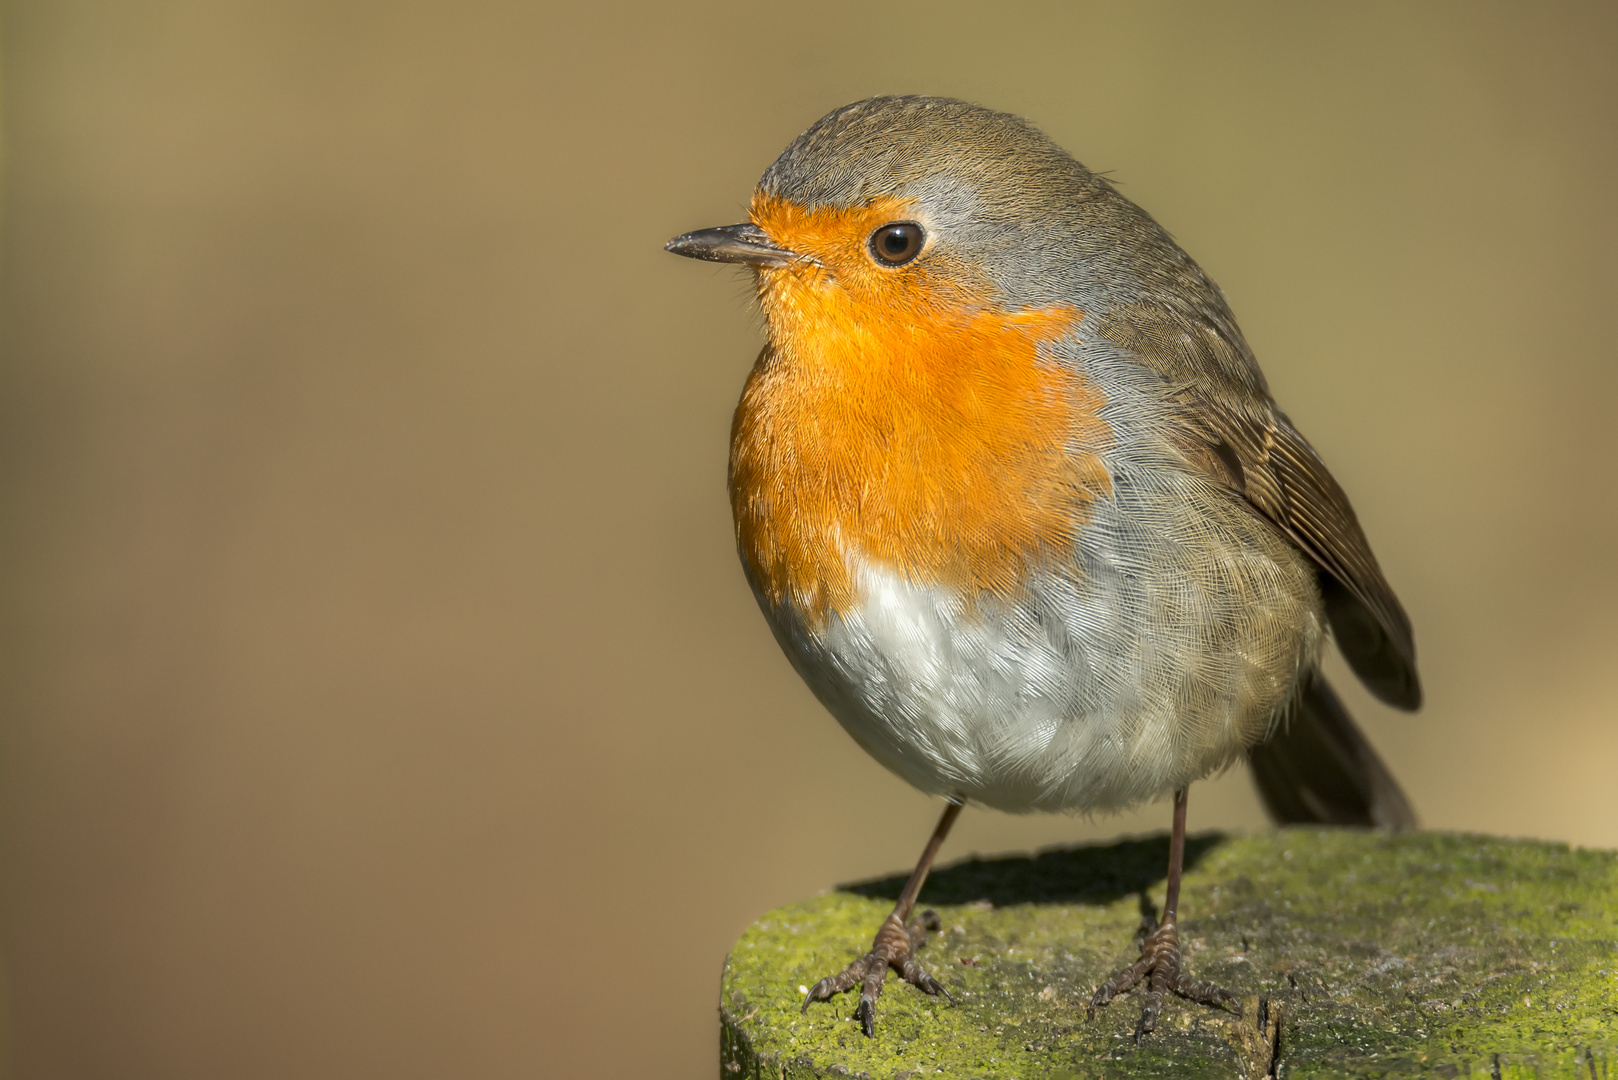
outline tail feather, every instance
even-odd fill
[[[1416,816],[1396,780],[1360,731],[1324,678],[1317,673],[1304,689],[1290,722],[1247,753],[1253,779],[1268,813],[1278,824],[1321,824],[1406,829],[1416,827]]]

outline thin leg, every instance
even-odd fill
[[[1116,997],[1146,981],[1143,1010],[1136,1031],[1136,1040],[1153,1031],[1162,1009],[1166,992],[1170,991],[1191,1001],[1216,1007],[1231,1006],[1240,1015],[1236,995],[1214,984],[1193,979],[1181,971],[1182,958],[1177,931],[1177,910],[1182,876],[1186,819],[1187,788],[1175,792],[1164,910],[1158,926],[1142,943],[1140,960],[1116,975],[1097,989],[1087,1010],[1088,1017],[1093,1020],[1097,1008],[1106,1006]]]
[[[1182,877],[1187,811],[1188,788],[1182,788],[1174,793],[1168,874],[1167,875],[1165,904],[1161,921],[1174,924],[1177,920],[1177,909]]]
[[[858,984],[863,988],[856,1014],[866,1037],[873,1036],[876,1001],[880,995],[888,968],[892,967],[902,978],[930,995],[949,994],[945,987],[925,971],[915,959],[915,953],[924,945],[929,930],[938,931],[941,925],[936,915],[928,910],[914,925],[906,925],[933,862],[962,807],[962,802],[952,800],[947,806],[903,889],[893,910],[876,934],[872,950],[854,961],[841,973],[820,979],[809,991],[801,1010],[806,1013],[810,1002],[827,999]]]

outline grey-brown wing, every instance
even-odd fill
[[[1207,470],[1242,493],[1252,505],[1285,532],[1318,565],[1327,614],[1338,645],[1352,669],[1379,699],[1406,710],[1420,707],[1421,694],[1410,622],[1380,569],[1347,497],[1311,446],[1275,406],[1234,324],[1210,312],[1190,312],[1143,304],[1112,310],[1094,331],[1129,351],[1164,377],[1185,402],[1184,418],[1188,441],[1202,441]]]
[[[1410,621],[1380,569],[1347,498],[1316,453],[1279,410],[1274,410],[1258,442],[1267,453],[1261,461],[1274,481],[1273,491],[1248,492],[1250,500],[1287,531],[1324,571],[1321,580],[1328,617],[1339,646],[1350,666],[1374,694],[1385,702],[1406,709],[1417,709],[1422,701]]]

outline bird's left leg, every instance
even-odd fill
[[[827,999],[860,984],[862,992],[856,1011],[864,1036],[874,1036],[875,1005],[890,966],[905,980],[931,995],[943,994],[950,997],[946,988],[922,968],[914,955],[926,941],[928,931],[941,929],[936,915],[928,910],[914,925],[906,925],[934,859],[962,807],[962,802],[951,799],[894,907],[877,933],[871,951],[858,958],[840,973],[820,979],[808,992],[801,1011],[806,1012],[811,1002]]]
[[[1177,909],[1183,865],[1187,788],[1175,791],[1166,897],[1162,917],[1156,929],[1142,942],[1140,959],[1097,989],[1087,1009],[1087,1016],[1093,1020],[1096,1010],[1144,981],[1147,985],[1143,1009],[1136,1031],[1136,1040],[1153,1031],[1162,1009],[1166,990],[1197,1003],[1218,1007],[1232,1005],[1239,1016],[1241,1009],[1234,994],[1219,985],[1190,978],[1182,969],[1182,957],[1177,930]]]

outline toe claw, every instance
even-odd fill
[[[1155,1031],[1156,1024],[1161,1014],[1163,1002],[1161,998],[1155,998],[1149,995],[1148,999],[1143,1008],[1137,1027],[1137,1041],[1142,1034],[1149,1034]]]
[[[862,996],[857,1007],[855,1014],[859,1021],[863,1035],[868,1038],[874,1037],[874,1027],[875,1005],[874,1000],[868,997]]]

